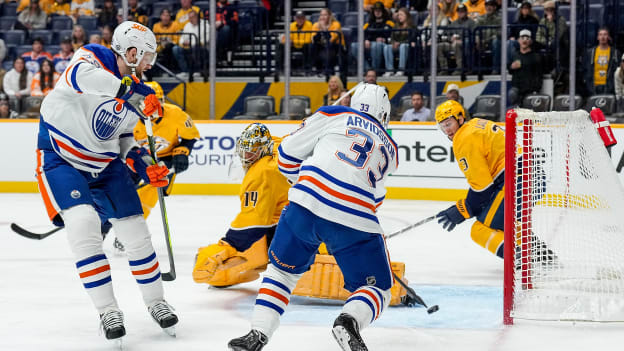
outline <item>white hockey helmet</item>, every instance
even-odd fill
[[[156,51],[157,45],[156,38],[152,31],[147,27],[139,23],[131,21],[125,21],[116,27],[112,37],[111,45],[111,49],[121,56],[128,67],[137,67],[144,57],[152,66],[156,60]],[[133,47],[137,49],[137,63],[129,63],[126,58],[126,54],[127,50]]]
[[[360,86],[356,88],[351,99],[351,108],[370,115],[378,120],[382,125],[386,129],[390,118],[390,111],[391,107],[387,90],[385,87],[374,84],[364,83],[360,83]]]

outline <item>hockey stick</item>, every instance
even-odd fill
[[[412,300],[407,302],[408,307],[413,303],[419,304],[423,306],[427,309],[428,314],[431,314],[439,310],[439,305],[434,305],[429,308],[422,298],[410,287],[403,281],[393,272],[393,277],[402,287],[406,289],[408,297]]]
[[[385,238],[388,239],[392,237],[396,236],[412,229],[419,226],[427,223],[435,219],[437,215],[433,215],[431,216],[426,218],[410,225],[402,229],[387,235]]]
[[[65,227],[57,227],[53,229],[43,233],[37,233],[29,231],[20,226],[15,223],[11,223],[10,228],[17,234],[26,238],[32,239],[35,240],[40,240],[45,238],[51,235],[64,228]]]
[[[357,84],[346,93],[348,94],[343,95],[332,104],[332,106],[337,105],[338,105],[340,101],[348,95],[349,95],[354,91],[361,85],[365,83],[364,82],[360,82]]]

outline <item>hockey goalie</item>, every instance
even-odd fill
[[[288,192],[290,185],[287,180],[279,171],[277,156],[274,152],[281,141],[279,137],[272,137],[267,127],[260,123],[252,123],[244,129],[236,144],[236,152],[239,157],[245,172],[239,195],[241,209],[223,238],[218,243],[199,248],[192,275],[195,282],[208,284],[215,287],[226,287],[256,280],[265,269],[268,263],[268,248],[273,237],[282,210],[288,203]],[[309,271],[304,274],[292,294],[317,298],[346,300],[351,294],[343,286],[343,276],[334,258],[327,251],[323,243]],[[412,303],[406,295],[406,291],[400,284],[393,284],[390,305],[408,304]],[[392,262],[392,269],[397,276],[404,281],[405,264],[400,262]]]

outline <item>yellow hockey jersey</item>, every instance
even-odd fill
[[[180,143],[179,138],[188,140],[199,139],[200,135],[190,116],[177,106],[166,102],[163,106],[163,117],[156,119],[152,124],[157,155],[160,158],[172,155],[172,150]],[[134,129],[134,136],[138,144],[148,149],[148,142],[144,122],[140,119]]]
[[[453,148],[455,157],[460,169],[464,174],[472,190],[476,192],[481,192],[487,189],[493,184],[495,179],[504,171],[505,161],[505,135],[503,129],[491,121],[475,118],[463,124],[456,133],[453,139]]]
[[[248,229],[254,230],[254,229],[271,227],[276,225],[279,219],[282,209],[288,202],[288,193],[290,185],[284,176],[279,172],[277,164],[277,157],[275,154],[270,156],[265,156],[250,166],[243,180],[239,193],[241,210],[231,224],[231,229],[238,231]],[[275,151],[281,139],[273,136],[274,146]]]

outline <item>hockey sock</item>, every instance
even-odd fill
[[[153,248],[145,220],[140,216],[133,216],[117,220],[111,220],[118,238],[124,246],[128,259],[130,268],[137,282],[145,303],[148,306],[154,302],[159,301],[164,299],[164,295],[158,259]]]
[[[269,264],[263,278],[255,304],[252,320],[252,328],[261,332],[270,338],[279,325],[280,318],[289,302],[290,296],[293,289],[294,289],[301,274],[294,274],[282,271],[271,264]]]
[[[471,229],[471,237],[474,242],[501,258],[503,258],[503,251],[504,232],[501,230],[493,229],[478,221],[475,221]]]
[[[112,285],[112,280],[109,262],[102,249],[102,239],[100,225],[100,220],[94,208],[88,205],[79,205],[63,211],[62,215],[67,233],[68,242],[76,260],[76,266],[81,281],[98,312],[101,313],[108,308],[117,307]]]
[[[146,184],[137,190],[141,203],[144,214],[143,215],[144,218],[147,218],[151,212],[151,211],[158,202],[158,189],[148,184]]]
[[[390,289],[384,291],[381,289],[374,286],[364,286],[357,289],[347,300],[343,308],[342,313],[346,313],[353,317],[358,323],[360,330],[362,330],[375,320],[382,314],[389,302],[390,298]]]

